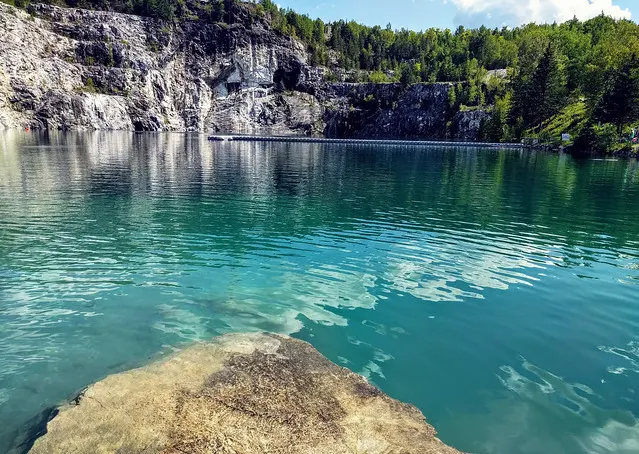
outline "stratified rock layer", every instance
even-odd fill
[[[234,25],[183,20],[177,23],[166,23],[150,18],[109,12],[64,8],[34,3],[29,8],[34,15],[0,2],[0,128],[25,128],[75,130],[197,131],[234,134],[326,136],[344,138],[476,139],[482,117],[464,114],[451,117],[448,96],[451,85],[446,83],[413,85],[336,83],[328,81],[326,68],[310,66],[307,48],[298,41],[275,32],[267,20],[246,21],[240,8]]]
[[[263,334],[225,335],[210,343],[195,345],[165,360],[140,369],[111,376],[91,386],[71,404],[64,407],[48,425],[48,433],[36,441],[31,453],[221,453],[248,454],[285,453],[324,454],[381,453],[458,453],[454,449],[443,444],[417,408],[390,398],[355,374],[330,362],[307,343],[287,337]]]
[[[308,53],[299,42],[272,32],[265,23],[257,23],[251,27],[188,21],[175,25],[144,17],[101,11],[92,11],[33,4],[33,15],[0,2],[0,127],[22,127],[81,130],[104,129],[156,131],[222,131],[260,134],[273,133],[314,133],[313,126],[323,113],[308,100],[308,96],[286,97],[274,87],[278,69],[304,65]]]

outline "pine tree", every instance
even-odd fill
[[[564,107],[566,100],[566,94],[565,77],[556,52],[553,46],[549,44],[540,61],[536,69],[526,90],[525,101],[528,104],[524,116],[530,126],[541,127],[543,122],[560,111]]]
[[[506,132],[511,105],[511,97],[509,93],[505,97],[496,99],[491,118],[481,124],[480,137],[484,140],[491,142],[499,142],[503,140],[506,134]]]
[[[598,121],[615,124],[618,134],[621,135],[624,125],[639,117],[639,82],[637,76],[638,61],[636,55],[620,69],[612,72],[611,76],[605,86],[604,92],[595,109],[595,116]]]
[[[324,22],[320,19],[315,19],[313,26],[313,35],[312,33],[313,42],[318,45],[324,45],[325,41],[325,26]]]
[[[170,0],[157,0],[155,4],[155,8],[154,15],[160,19],[168,21],[173,20],[174,16],[174,7]]]
[[[400,67],[400,83],[407,86],[420,82],[419,75],[419,70],[413,65],[408,64],[404,62]]]

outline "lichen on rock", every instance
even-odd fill
[[[31,453],[188,453],[253,454],[276,453],[306,454],[377,453],[451,454],[459,451],[442,443],[416,407],[392,399],[371,385],[362,377],[332,363],[307,343],[284,336],[265,334],[235,334],[220,337],[208,343],[197,344],[161,361],[139,369],[110,376],[86,389],[81,396],[61,408],[59,414],[48,423],[46,434],[35,442]]]

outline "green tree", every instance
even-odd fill
[[[565,78],[563,70],[559,62],[557,54],[553,46],[549,44],[538,65],[527,88],[528,92],[525,97],[528,103],[527,109],[527,113],[524,117],[528,122],[529,125],[541,128],[543,121],[558,113],[565,105],[566,101],[566,93]]]
[[[279,12],[279,9],[275,3],[271,0],[261,0],[260,2],[263,7],[265,11],[271,14],[275,14]]]
[[[386,83],[390,82],[388,76],[384,73],[380,71],[375,71],[369,74],[369,82],[377,84]]]
[[[614,125],[608,124],[597,127],[594,123],[590,122],[583,128],[575,140],[572,149],[573,154],[580,155],[589,155],[603,153],[608,153],[614,150],[615,146],[618,145],[618,138]]]
[[[607,123],[612,123],[617,127],[617,132],[620,136],[624,126],[639,117],[639,81],[637,72],[638,62],[636,57],[632,57],[623,67],[611,73],[605,86],[604,92],[597,105],[595,111],[595,116],[597,120]]]
[[[325,41],[325,26],[324,22],[320,19],[316,19],[313,25],[312,39],[314,43],[320,45],[324,45]]]
[[[171,0],[149,0],[147,4],[149,11],[149,15],[166,21],[170,21],[174,19],[175,15],[174,6]]]
[[[404,85],[411,85],[420,82],[419,73],[419,68],[418,66],[405,63],[400,66],[400,82]]]
[[[484,140],[490,142],[499,142],[509,138],[508,129],[509,131],[508,122],[512,100],[509,92],[503,97],[498,98],[495,103],[490,119],[483,123],[480,133],[480,137]]]

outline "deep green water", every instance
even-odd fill
[[[0,135],[0,452],[4,452],[29,419],[104,375],[142,364],[185,343],[232,331],[265,330],[289,333],[309,341],[332,360],[366,376],[392,396],[418,405],[446,442],[476,453],[639,453],[639,167],[635,161],[574,161],[569,157],[516,151],[293,144],[210,144],[200,136],[103,133],[47,136],[6,132]]]

